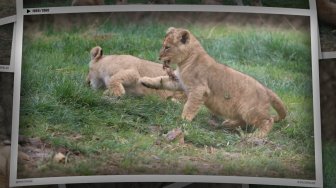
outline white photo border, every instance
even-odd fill
[[[324,59],[335,59],[336,57],[336,51],[332,51],[328,52],[321,52],[322,56],[321,60]]]
[[[0,26],[7,24],[12,23],[16,21],[16,15],[11,16],[5,17],[0,19]]]
[[[315,0],[309,0],[310,5],[310,9],[275,8],[263,7],[234,6],[198,5],[118,5],[96,6],[38,8],[23,9],[22,0],[16,0],[17,4],[17,22],[15,48],[16,56],[15,60],[14,89],[13,115],[11,163],[10,180],[10,186],[23,186],[34,185],[57,184],[88,183],[125,182],[201,182],[251,184],[279,185],[290,186],[313,187],[323,187],[322,162],[321,128],[320,107],[319,74],[318,64],[319,57],[318,40],[318,28],[316,6]],[[156,11],[182,11],[187,12],[191,11],[208,12],[228,12],[278,14],[304,16],[310,17],[311,45],[313,89],[314,122],[315,164],[316,180],[272,178],[233,176],[219,176],[197,175],[108,175],[86,176],[52,177],[44,178],[22,179],[17,179],[18,145],[19,119],[20,95],[21,73],[22,48],[23,34],[23,19],[24,15],[50,14],[75,13],[106,12],[145,12],[147,11],[151,12]]]

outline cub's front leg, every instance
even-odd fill
[[[204,88],[199,88],[191,90],[190,90],[186,104],[184,106],[182,114],[182,119],[185,119],[191,122],[196,115],[199,109],[204,102],[204,98],[207,90]]]
[[[178,81],[172,80],[171,79],[169,76],[159,76],[161,77],[156,77],[152,78],[148,77],[143,77],[139,79],[140,83],[146,87],[153,89],[162,89],[174,91],[183,91],[183,89]]]

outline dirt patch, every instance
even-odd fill
[[[81,154],[64,147],[54,148],[44,141],[38,138],[21,138],[20,140],[18,177],[21,178],[50,177],[86,175],[102,175],[157,174],[192,174],[215,175],[237,175],[241,176],[254,174],[254,176],[263,176],[263,170],[245,168],[241,169],[231,169],[232,164],[231,161],[243,161],[247,157],[244,153],[238,152],[229,152],[219,148],[208,147],[195,149],[198,152],[203,154],[199,156],[180,155],[170,159],[154,155],[149,155],[148,152],[139,152],[133,151],[123,154],[111,151],[103,151],[95,154],[91,153]],[[188,150],[194,147],[190,144],[168,143],[163,143],[164,146],[159,146],[153,145],[153,147],[163,147],[165,152],[176,150]],[[294,166],[284,161],[280,162],[287,165],[282,167],[295,176],[302,176],[304,173],[301,166]],[[69,159],[68,162],[54,162],[53,157],[60,152]],[[283,176],[280,171],[269,169],[266,171],[274,177],[279,177]],[[86,167],[84,165],[84,171],[74,169],[83,168],[82,163],[88,163],[89,171],[85,171]],[[219,163],[212,160],[216,156],[222,158],[223,162]],[[268,146],[274,144],[269,141],[264,141],[261,147]],[[251,141],[242,141],[242,147],[246,147],[246,143],[251,144]],[[271,157],[274,150],[269,150]],[[291,164],[293,161],[289,161]]]
[[[44,172],[40,170],[41,166],[43,168],[47,164],[52,164],[53,163],[65,166],[70,161],[83,160],[83,156],[80,152],[76,151],[71,151],[70,149],[63,147],[52,147],[48,142],[44,141],[39,138],[28,138],[20,135],[19,140],[19,151],[18,178],[23,177],[44,177],[61,176],[65,176],[64,171],[59,170]],[[55,155],[60,153],[67,157],[66,159],[59,162],[56,162],[53,160]]]
[[[247,137],[243,137],[239,143],[237,143],[237,146],[242,147],[242,148],[247,146],[250,147],[266,147],[270,148],[274,151],[284,149],[282,148],[284,147],[279,144],[275,143],[271,141],[266,138],[259,138],[251,136],[245,136]]]
[[[20,142],[19,150],[20,154],[19,155],[19,165],[18,169],[22,168],[26,170],[29,169],[36,169],[38,166],[38,164],[44,161],[50,160],[53,154],[53,150],[39,139],[40,138],[27,138],[20,136],[20,139],[19,144]],[[18,170],[18,176],[19,178],[22,171],[23,170]]]

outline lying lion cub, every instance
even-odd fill
[[[247,75],[237,71],[225,65],[218,63],[206,52],[198,41],[188,30],[179,28],[169,28],[166,34],[160,54],[160,59],[166,64],[172,63],[177,65],[177,69],[175,72],[177,79],[176,81],[168,76],[163,76],[155,78],[141,78],[141,83],[147,87],[160,89],[181,90],[185,91],[188,98],[182,113],[182,118],[190,121],[194,118],[202,104],[203,104],[215,114],[227,118],[223,123],[224,126],[231,128],[246,125],[253,125],[260,129],[255,136],[264,137],[270,131],[274,122],[284,119],[286,115],[286,110],[281,100],[276,94],[253,78]],[[269,111],[272,105],[280,116],[271,116]]]
[[[104,93],[106,95],[121,96],[125,94],[125,93],[138,96],[152,94],[157,95],[164,99],[174,97],[172,98],[179,99],[183,98],[183,92],[177,91],[156,90],[145,87],[138,82],[139,78],[144,76],[151,77],[155,77],[167,75],[163,69],[161,64],[156,63],[138,58],[130,55],[112,55],[104,56],[103,51],[101,47],[98,46],[91,49],[91,60],[89,64],[89,72],[87,76],[86,81],[93,89],[97,89],[101,87],[107,88]]]

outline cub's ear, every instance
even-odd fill
[[[190,40],[190,34],[188,30],[184,30],[180,32],[180,42],[184,44],[188,43]]]
[[[92,48],[90,52],[91,58],[91,60],[95,60],[96,61],[103,56],[103,51],[101,47],[99,46],[95,46],[97,47]]]
[[[101,47],[100,49],[100,57],[104,56],[103,55],[103,51]]]
[[[169,27],[166,32],[166,34],[167,34],[173,31],[174,29],[175,31],[175,27]]]

